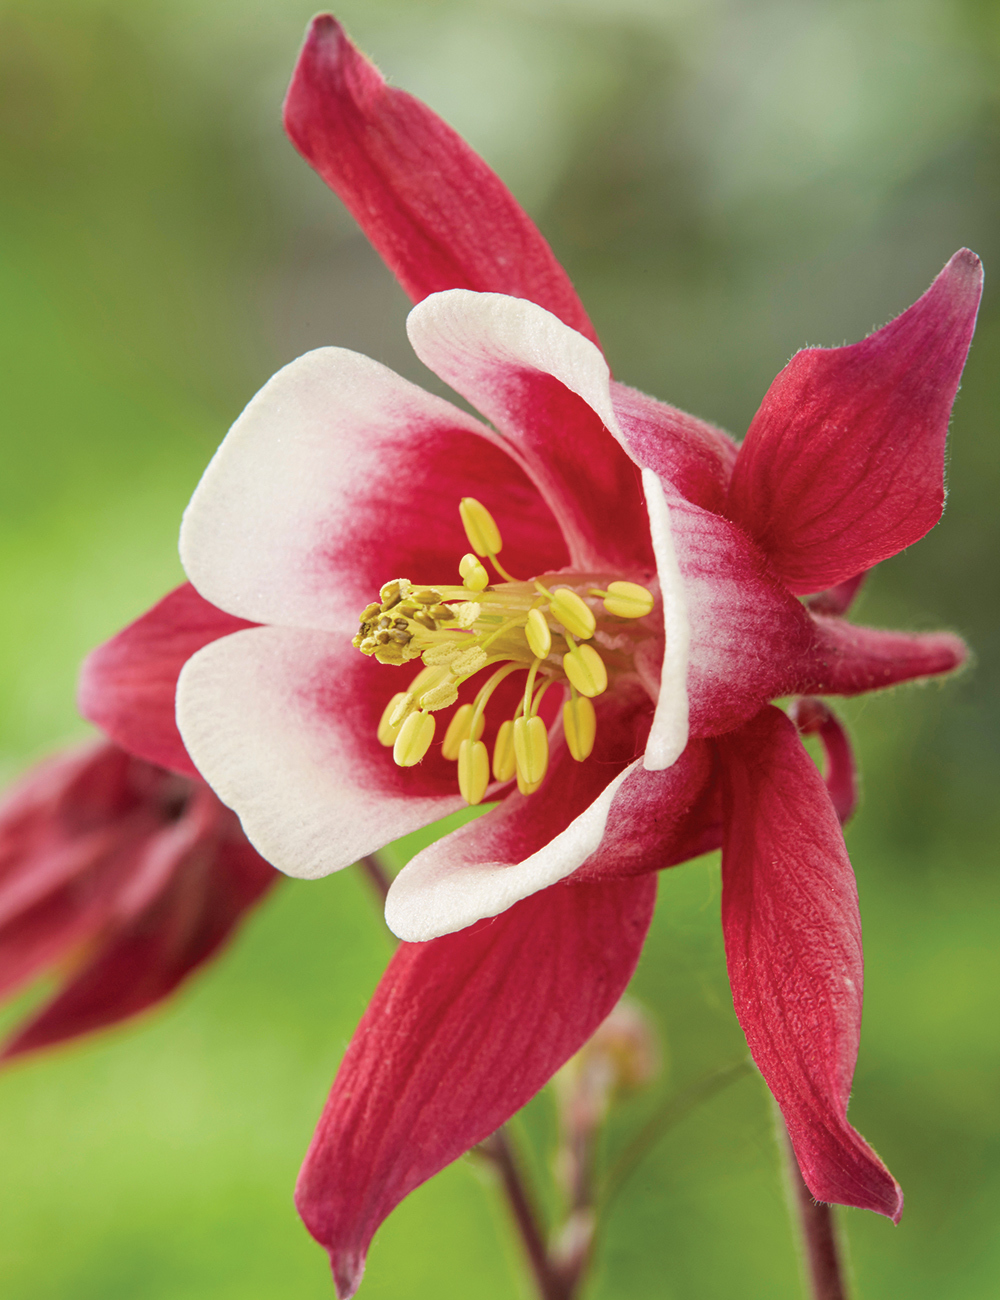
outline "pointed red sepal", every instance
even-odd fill
[[[423,944],[403,944],[395,954],[347,1050],[300,1175],[295,1201],[309,1231],[329,1251],[339,1300],[352,1296],[360,1283],[369,1241],[382,1220],[410,1191],[496,1129],[533,1094],[583,1044],[615,1005],[633,972],[651,918],[656,886],[654,875],[628,880],[580,885],[559,884],[523,900],[497,918]]]
[[[754,1058],[783,1113],[803,1177],[816,1199],[874,1210],[897,1221],[902,1211],[902,1192],[879,1158],[848,1122],[846,1114],[860,1037],[863,979],[860,918],[854,878],[835,811],[821,777],[784,714],[769,706],[743,727],[718,741],[724,764],[723,926],[734,1005]]]
[[[801,664],[799,681],[794,688],[796,693],[850,696],[896,685],[909,681],[956,671],[967,661],[968,648],[958,636],[947,632],[915,634],[869,628],[849,623],[838,617],[815,617],[813,621],[814,645]]]
[[[203,599],[188,582],[171,592],[137,620],[90,653],[81,667],[77,702],[80,713],[130,753],[149,762],[189,776],[199,776],[184,746],[175,722],[175,697],[178,674],[186,661],[204,645],[254,624],[228,614]]]
[[[800,595],[831,588],[917,541],[939,520],[944,501],[944,448],[950,414],[973,333],[982,285],[982,268],[975,254],[963,249],[951,259],[925,294],[899,317],[858,344],[834,349],[809,348],[798,353],[773,382],[742,444],[732,478],[727,514],[755,538],[791,591]]]
[[[284,110],[286,131],[296,147],[349,208],[360,226],[414,302],[445,289],[462,288],[529,298],[596,343],[596,335],[573,286],[539,231],[497,176],[451,127],[413,96],[388,86],[378,69],[355,48],[335,18],[324,14],[313,20],[291,82]]]

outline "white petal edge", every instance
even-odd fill
[[[207,645],[186,663],[177,682],[177,719],[182,738],[198,770],[220,798],[238,814],[248,839],[268,862],[291,877],[315,879],[347,867],[369,853],[464,806],[457,791],[453,797],[394,795],[365,780],[365,737],[355,737],[349,722],[310,707],[310,683],[335,681],[339,638],[328,633],[299,629],[260,627],[241,631]],[[356,655],[348,642],[346,654]]]
[[[532,367],[553,376],[592,407],[610,433],[631,457],[612,402],[609,368],[599,348],[549,312],[528,300],[455,288],[431,295],[411,310],[406,327],[416,354],[447,382],[473,399],[477,396],[477,374],[493,365],[508,363]],[[649,469],[640,466],[663,603],[666,643],[660,675],[660,691],[644,757],[646,770],[662,770],[672,765],[684,750],[688,737],[689,700],[687,688],[690,630],[684,584],[673,543],[669,510],[659,478]],[[471,338],[479,350],[489,347],[488,359],[483,351],[472,352],[466,340]],[[471,369],[473,384],[462,382]]]
[[[660,586],[664,622],[665,646],[661,669],[660,690],[643,760],[645,769],[651,771],[666,769],[677,761],[687,744],[689,731],[689,702],[687,682],[691,633],[684,585],[673,542],[669,508],[658,476],[650,469],[642,468],[642,480]]]
[[[333,580],[322,560],[323,543],[336,533],[337,520],[361,507],[374,482],[392,480],[394,446],[440,424],[504,445],[492,430],[442,398],[436,397],[361,354],[332,346],[308,353],[278,371],[253,398],[231,428],[207,468],[185,512],[180,533],[180,556],[188,576],[201,595],[225,611],[254,622],[355,632],[358,612],[371,598],[371,591],[346,590]]]
[[[386,901],[385,916],[388,927],[403,941],[422,942],[463,929],[479,920],[501,914],[517,902],[570,876],[600,845],[606,829],[612,802],[620,787],[642,760],[638,759],[618,775],[586,809],[544,847],[517,864],[493,862],[464,863],[454,868],[422,851],[406,865],[392,883]]]
[[[621,441],[610,392],[610,371],[600,348],[550,312],[529,300],[498,294],[456,288],[429,295],[413,308],[407,317],[407,333],[418,358],[476,405],[483,396],[478,376],[499,365],[514,364],[547,373],[585,400]],[[484,413],[494,419],[494,415],[483,407]]]

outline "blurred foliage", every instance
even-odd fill
[[[404,341],[405,300],[345,215],[281,136],[279,104],[311,6],[292,0],[162,0],[3,0],[0,4],[0,364],[4,368],[0,546],[5,632],[0,650],[0,765],[6,775],[84,729],[72,709],[78,659],[177,580],[176,522],[207,458],[239,408],[277,366],[315,344],[346,344],[426,380]],[[396,82],[423,96],[471,139],[529,206],[574,276],[620,378],[742,433],[772,377],[798,346],[856,339],[906,306],[963,243],[998,265],[1000,8],[989,0],[575,0],[345,0],[339,15]],[[390,949],[363,881],[351,873],[316,884],[287,883],[210,973],[148,1022],[12,1070],[0,1080],[0,1288],[20,1300],[329,1297],[326,1260],[297,1223],[290,1199],[295,1172],[337,1061]],[[868,1214],[845,1214],[860,1297],[992,1296],[1000,1264],[996,917],[1000,708],[996,414],[1000,398],[1000,318],[989,294],[953,423],[947,516],[931,536],[875,575],[859,611],[871,623],[960,629],[979,657],[959,682],[854,702],[846,708],[864,766],[866,800],[848,836],[861,888],[868,960],[867,1017],[851,1115],[904,1182],[909,1206],[899,1229]],[[626,1184],[605,1222],[592,1293],[595,1297],[794,1297],[798,1283],[765,1091],[744,1080],[664,1137]],[[672,1075],[616,1112],[606,1140],[618,1150],[663,1096],[741,1053],[719,938],[717,864],[712,859],[670,871],[634,990],[655,1013],[669,1047]],[[464,1160],[412,1196],[376,1238],[365,1296],[526,1295],[515,1242],[482,1171]],[[517,1122],[543,1178],[554,1131],[545,1094]]]

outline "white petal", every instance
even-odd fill
[[[419,770],[395,768],[389,751],[378,745],[373,731],[379,708],[361,694],[351,673],[365,673],[370,663],[336,635],[308,630],[262,627],[242,631],[208,645],[187,662],[178,681],[177,720],[184,741],[198,769],[223,801],[237,812],[250,841],[270,863],[292,877],[317,878],[343,868],[397,838],[442,817],[463,804],[457,793],[440,797],[421,790]],[[391,693],[394,669],[383,667]]]
[[[381,551],[391,567],[393,536],[409,528],[414,536],[423,530],[424,519],[409,517],[408,503],[434,489],[447,490],[428,453],[445,439],[473,437],[499,443],[497,436],[469,415],[403,379],[375,361],[341,348],[325,348],[305,355],[278,372],[252,400],[235,423],[207,469],[185,513],[180,542],[182,562],[193,584],[205,598],[228,612],[256,622],[356,631],[358,614],[386,580],[401,576],[422,580],[422,575],[390,572],[377,562]]]
[[[612,402],[608,366],[598,347],[540,306],[519,298],[454,289],[429,296],[411,311],[406,327],[417,355],[494,424],[531,476],[560,523],[576,568],[586,569],[618,564],[634,568],[648,557],[648,540],[643,530],[634,464],[619,444],[621,436]]]
[[[604,835],[613,798],[624,781],[641,761],[637,760],[606,785],[605,789],[576,819],[538,851],[518,863],[479,861],[469,863],[459,851],[452,860],[441,850],[447,846],[447,839],[415,856],[392,882],[386,904],[386,923],[403,941],[420,942],[462,929],[480,919],[498,915],[518,901],[569,876],[598,848]]]
[[[660,690],[643,761],[645,769],[651,771],[667,769],[677,760],[687,744],[689,728],[689,704],[687,684],[689,660],[690,630],[685,589],[673,542],[669,510],[659,478],[652,470],[642,469],[642,479],[659,579],[664,618],[665,646],[660,677]]]

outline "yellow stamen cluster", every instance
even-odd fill
[[[459,705],[448,724],[442,744],[442,757],[457,764],[458,787],[466,803],[479,804],[487,793],[491,772],[497,783],[516,779],[521,794],[532,794],[543,782],[549,763],[548,731],[538,709],[549,687],[560,684],[569,695],[562,707],[563,730],[571,757],[582,762],[593,752],[598,722],[592,700],[607,691],[610,671],[629,671],[633,646],[651,633],[636,624],[653,610],[654,598],[644,586],[618,579],[603,587],[591,585],[600,575],[559,575],[518,582],[498,563],[503,538],[490,512],[475,498],[463,498],[459,510],[471,550],[459,563],[460,585],[422,586],[397,578],[382,587],[379,601],[366,607],[353,646],[383,663],[398,665],[420,658],[424,666],[405,690],[394,695],[383,711],[377,730],[378,742],[393,749],[394,762],[405,767],[422,761],[435,737],[435,712],[457,703],[460,685],[489,665],[495,669],[472,701]],[[500,723],[491,757],[482,739],[487,704],[500,683],[518,669],[527,673],[524,691],[514,715]],[[482,559],[488,559],[504,580],[492,585]]]

